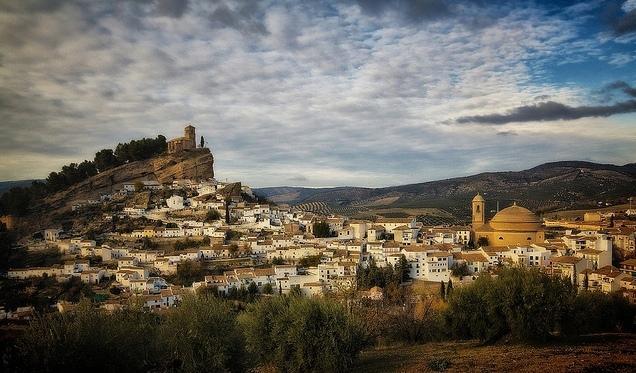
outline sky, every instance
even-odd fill
[[[169,138],[181,136],[185,125],[192,123],[214,153],[216,179],[238,181],[253,186],[385,186],[427,181],[485,172],[526,169],[548,161],[581,160],[615,164],[636,163],[636,0],[618,1],[413,0],[269,1],[233,0],[204,1],[186,0],[91,1],[86,0],[0,0],[0,180],[42,178],[66,164],[93,158],[95,152],[128,140],[162,134]]]

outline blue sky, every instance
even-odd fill
[[[455,177],[486,171],[519,170],[552,160],[583,160],[620,164],[636,162],[636,28],[636,0],[618,1],[346,0],[340,1],[160,0],[122,1],[54,0],[0,1],[0,180],[40,178],[68,163],[91,159],[96,151],[133,138],[180,135],[186,122],[194,124],[214,151],[218,179],[240,180],[254,186],[334,186],[339,185],[384,186]]]

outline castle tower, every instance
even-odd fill
[[[472,224],[473,228],[480,226],[485,224],[485,200],[479,193],[472,199]]]
[[[188,125],[184,130],[184,138],[186,139],[186,143],[187,145],[183,148],[190,149],[195,149],[196,147],[196,140],[195,127],[191,125]]]

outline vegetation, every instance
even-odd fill
[[[205,222],[211,222],[216,221],[222,219],[222,216],[218,210],[214,209],[210,209],[207,213],[206,215]]]
[[[315,255],[313,256],[309,256],[301,258],[298,265],[305,268],[310,267],[314,267],[321,263],[321,255]]]
[[[453,336],[461,338],[475,338],[487,342],[493,342],[508,334],[518,341],[541,342],[547,340],[556,333],[566,335],[624,329],[631,326],[636,310],[622,296],[586,292],[578,293],[575,287],[566,279],[551,277],[536,270],[504,269],[496,279],[488,276],[480,276],[472,286],[456,289],[449,298],[446,320]]]
[[[87,301],[82,301],[74,311],[37,317],[18,340],[15,352],[4,357],[13,371],[167,371],[196,372],[200,371],[241,372],[256,367],[270,367],[274,370],[289,372],[347,371],[351,369],[360,350],[364,347],[365,337],[360,323],[335,301],[327,299],[320,300],[286,296],[264,299],[251,305],[239,314],[231,302],[204,294],[186,297],[178,308],[162,315],[144,312],[138,307],[110,314],[96,309]]]
[[[207,273],[206,269],[197,261],[186,260],[178,263],[177,267],[177,271],[175,275],[167,277],[167,280],[177,285],[187,286],[191,286],[193,282],[197,281],[201,281]]]
[[[202,242],[187,238],[184,240],[178,240],[174,242],[173,246],[175,250],[185,250],[195,248],[199,248],[197,247],[201,246]]]
[[[277,297],[251,305],[239,319],[245,333],[247,350],[254,359],[262,364],[276,367],[278,371],[295,372],[328,372],[347,371],[351,369],[358,354],[365,344],[365,338],[362,326],[354,317],[348,316],[345,308],[331,300],[321,299],[306,299],[298,297]]]
[[[332,235],[331,230],[328,223],[326,222],[317,222],[313,224],[313,235],[318,238],[324,238],[331,237]]]
[[[378,267],[372,257],[366,267],[362,266],[358,268],[356,277],[358,289],[368,289],[375,286],[382,288],[384,288],[390,285],[399,286],[403,281],[407,281],[409,278],[408,274],[409,272],[408,263],[403,255],[395,267],[388,265],[382,267]]]
[[[114,151],[110,149],[104,149],[97,152],[93,161],[85,160],[80,163],[73,163],[63,166],[60,171],[50,173],[44,182],[35,180],[30,187],[16,187],[9,190],[0,197],[0,215],[8,214],[19,216],[23,216],[27,214],[31,205],[39,199],[49,194],[63,190],[74,184],[82,181],[101,172],[128,162],[151,158],[164,152],[167,148],[166,138],[160,134],[156,139],[145,138],[127,143],[120,143]]]

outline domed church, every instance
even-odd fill
[[[500,211],[488,222],[485,221],[485,200],[479,193],[472,199],[472,224],[473,242],[477,242],[480,237],[487,237],[489,246],[525,245],[536,243],[543,243],[545,239],[541,220],[536,214],[525,208],[514,204]]]

